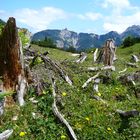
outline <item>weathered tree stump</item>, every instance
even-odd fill
[[[114,40],[112,39],[108,39],[105,44],[101,51],[100,52],[98,57],[97,60],[98,64],[100,62],[104,62],[102,63],[106,66],[112,66],[114,61],[116,60],[116,54],[115,56],[116,48],[114,44]]]
[[[0,76],[3,83],[3,88],[4,92],[11,91],[12,91],[16,92],[18,96],[18,100],[21,106],[22,105],[24,104],[23,96],[25,91],[26,85],[26,81],[24,73],[24,66],[23,59],[22,46],[20,40],[19,36],[18,38],[18,33],[15,19],[12,17],[10,17],[5,26],[0,37]]]

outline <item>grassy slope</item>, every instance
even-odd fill
[[[101,140],[116,140],[133,139],[137,140],[140,139],[140,117],[131,118],[127,120],[122,120],[119,116],[115,111],[118,109],[127,110],[136,109],[140,110],[140,104],[139,100],[135,98],[133,91],[129,90],[129,87],[126,87],[120,84],[116,79],[118,75],[118,71],[123,70],[125,67],[124,61],[130,61],[130,54],[136,54],[140,53],[140,44],[136,44],[136,45],[125,49],[119,48],[117,51],[118,60],[115,63],[116,68],[116,72],[112,72],[112,76],[113,80],[108,84],[100,84],[99,89],[101,96],[107,103],[107,104],[97,101],[92,98],[93,92],[93,85],[94,84],[90,83],[87,88],[83,89],[81,87],[86,80],[97,73],[87,71],[87,66],[96,66],[97,64],[92,64],[92,53],[89,53],[86,61],[82,64],[76,64],[72,61],[77,58],[70,55],[72,54],[70,53],[55,49],[41,48],[33,45],[33,48],[41,52],[48,50],[50,52],[49,56],[54,60],[61,64],[68,73],[73,81],[74,86],[71,87],[61,79],[57,81],[58,94],[62,101],[62,104],[58,106],[60,106],[60,110],[64,115],[66,119],[70,122],[76,133],[79,140],[94,140],[92,139]],[[20,108],[16,105],[14,105],[12,111],[10,107],[7,107],[4,116],[1,117],[0,128],[1,131],[10,128],[14,128],[14,133],[10,140],[16,140],[23,139],[28,140],[32,139],[39,140],[50,140],[69,139],[67,135],[65,127],[58,122],[53,115],[51,108],[52,99],[51,92],[51,88],[48,87],[44,95],[40,97],[36,97],[34,93],[33,89],[31,89],[26,97],[26,105],[22,108]],[[31,103],[28,99],[34,96],[40,102],[36,105]],[[133,72],[139,70],[135,68],[129,68],[125,73]],[[18,135],[22,131],[27,133],[23,138]],[[33,120],[32,113],[33,112],[37,113],[37,118]],[[18,115],[18,120],[14,121],[11,118],[16,115]],[[61,95],[65,91],[66,96]],[[119,100],[115,97],[121,97]],[[64,135],[66,138],[61,137]],[[44,74],[41,71],[40,74]]]

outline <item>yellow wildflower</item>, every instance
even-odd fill
[[[68,94],[64,92],[63,91],[62,96],[66,96]]]
[[[111,131],[111,128],[109,127],[106,129],[109,131]]]
[[[66,139],[66,136],[65,135],[61,135],[61,139]]]
[[[20,132],[19,136],[20,135],[22,137],[26,135],[26,132]]]
[[[84,118],[88,121],[90,121],[90,118],[88,117]]]
[[[101,96],[101,93],[99,92],[96,94],[99,96]]]

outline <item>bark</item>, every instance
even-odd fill
[[[0,37],[0,43],[1,41],[0,48],[0,75],[2,78],[3,83],[3,87],[4,91],[17,91],[19,97],[21,93],[21,98],[19,99],[23,98],[24,93],[26,85],[24,73],[24,64],[23,59],[22,46],[20,40],[18,36],[18,30],[17,32],[16,22],[14,18],[12,17],[10,17],[5,27],[4,28]],[[19,100],[20,105],[23,105],[23,101],[22,104]]]
[[[104,62],[102,63],[106,66],[112,66],[114,61],[116,60],[116,54],[115,56],[116,49],[114,43],[115,42],[111,39],[108,39],[105,44],[101,51],[100,52],[98,58],[98,63],[100,62]]]

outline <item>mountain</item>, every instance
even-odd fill
[[[108,33],[103,35],[99,35],[91,33],[79,33],[79,34],[75,32],[71,31],[67,30],[69,29],[57,30],[45,30],[35,33],[32,38],[32,41],[36,41],[43,40],[47,37],[47,38],[51,38],[57,46],[58,48],[62,48],[66,49],[72,46],[78,50],[84,50],[95,47],[101,47],[107,39],[111,38],[115,40],[115,45],[117,46],[121,45],[122,42],[124,38],[125,38],[128,36],[140,37],[140,26],[138,25],[134,25],[132,26],[127,28],[122,34],[118,34],[116,31],[112,31]]]
[[[140,25],[134,25],[130,27],[128,27],[121,35],[122,40],[123,39],[127,37],[127,36],[140,37]]]

